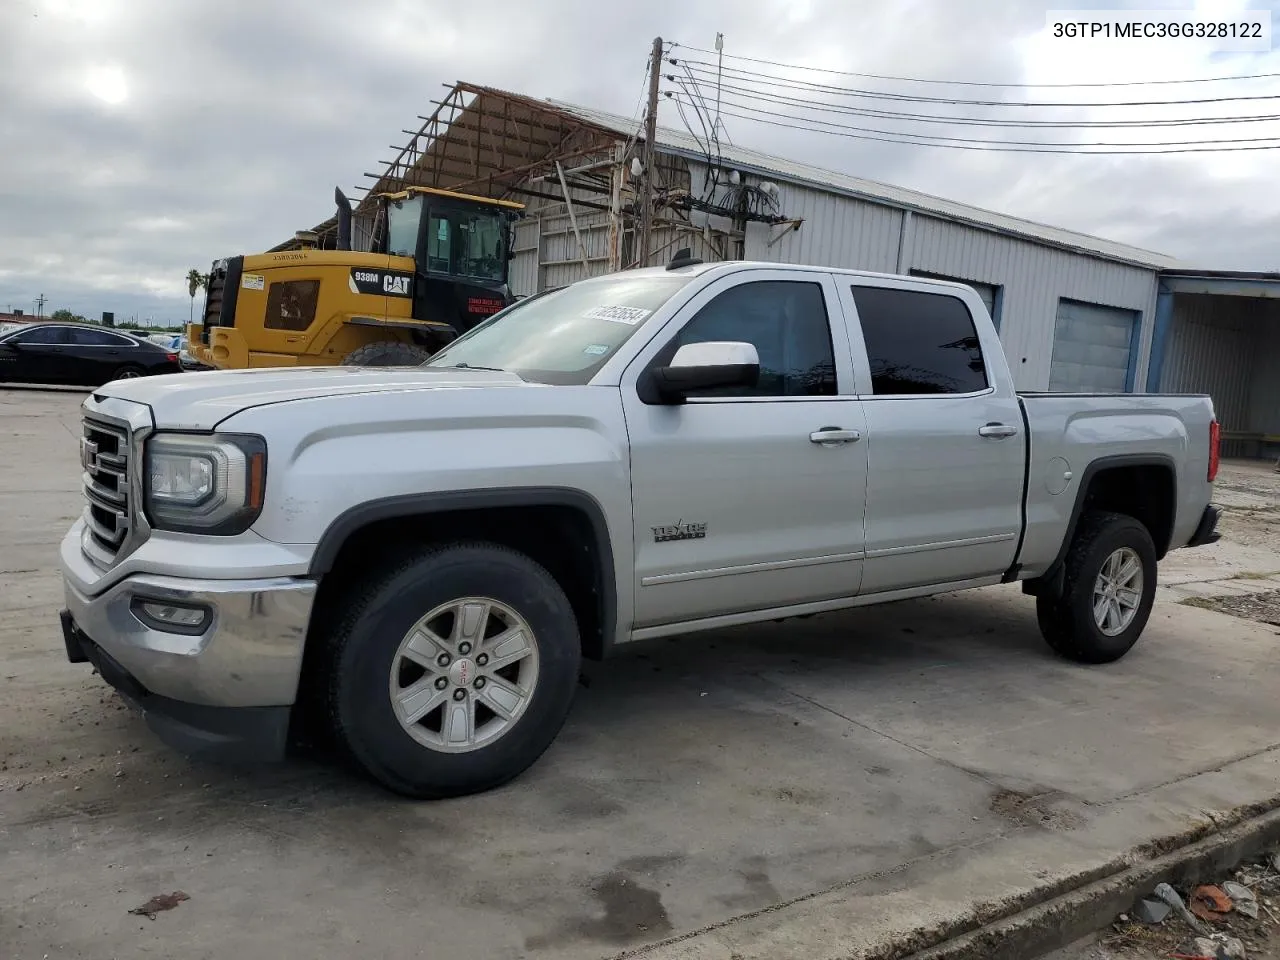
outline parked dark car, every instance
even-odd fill
[[[32,323],[0,335],[0,382],[14,382],[98,386],[116,379],[182,372],[178,353],[149,341],[117,331],[89,325],[54,323]]]

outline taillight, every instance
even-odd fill
[[[179,355],[175,353],[168,353],[166,356],[168,361],[172,363],[178,362],[179,358]]]
[[[1219,470],[1220,456],[1221,430],[1219,422],[1215,419],[1210,423],[1210,445],[1207,478],[1208,482],[1213,483]]]

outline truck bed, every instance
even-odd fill
[[[1186,544],[1195,530],[1212,489],[1208,477],[1210,443],[1209,426],[1213,418],[1211,397],[1191,394],[1131,394],[1034,392],[1018,392],[1028,437],[1025,530],[1019,561],[1021,578],[1031,578],[1043,573],[1058,557],[1064,542],[1063,534],[1083,506],[1079,493],[1097,471],[1111,466],[1173,471],[1174,520],[1167,550]],[[1143,489],[1138,495],[1148,499],[1162,495],[1159,486]]]

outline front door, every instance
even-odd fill
[[[5,342],[15,350],[17,375],[15,379],[30,383],[62,384],[75,382],[65,354],[68,341],[67,328],[50,324],[37,324],[15,334]]]
[[[866,594],[972,580],[999,578],[1014,561],[1020,531],[1027,436],[998,339],[990,324],[977,325],[973,316],[984,308],[975,293],[889,280],[866,285],[844,280],[841,289],[847,312],[859,322],[850,324],[858,364],[867,363],[868,382],[864,388],[870,468],[866,509],[866,564],[861,593]]]
[[[851,354],[841,308],[830,275],[814,272],[811,280],[796,281],[794,272],[763,270],[736,274],[702,290],[633,363],[621,387],[630,441],[635,534],[636,624],[639,628],[853,596],[858,591],[863,549],[862,521],[867,469],[862,404],[854,394]],[[635,383],[646,368],[666,363],[683,343],[737,340],[754,344],[760,357],[761,377],[755,389],[713,391],[680,405],[648,405],[639,399]]]

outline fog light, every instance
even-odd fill
[[[197,634],[203,632],[211,616],[210,610],[203,606],[137,598],[130,604],[135,614],[145,625],[158,630],[188,634]]]

